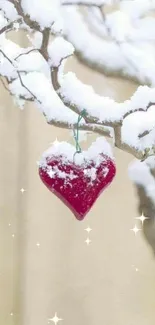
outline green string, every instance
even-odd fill
[[[82,111],[78,117],[76,131],[74,130],[76,129],[73,129],[74,137],[76,145],[76,153],[80,153],[82,151],[80,146],[79,143],[79,125],[82,118],[87,114],[85,109],[83,110]]]

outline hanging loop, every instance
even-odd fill
[[[82,151],[80,146],[79,143],[79,125],[82,118],[86,116],[86,114],[87,114],[85,109],[83,109],[78,117],[76,128],[76,132],[74,128],[73,129],[73,134],[75,141],[76,148],[76,152],[74,154],[73,159],[74,161],[75,156],[77,153],[81,153],[81,151]]]

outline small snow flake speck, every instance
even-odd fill
[[[91,241],[88,237],[85,242],[86,242],[87,245],[89,245]]]
[[[51,321],[52,322],[56,325],[58,325],[56,324],[60,321],[64,319],[59,318],[57,315],[57,314],[56,312],[53,318],[49,318],[48,321],[48,325]]]
[[[130,229],[131,230],[135,233],[135,235],[142,229],[139,229],[135,224],[134,228]]]
[[[22,189],[20,190],[22,194],[26,191],[24,188],[20,188]]]

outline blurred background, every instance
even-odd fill
[[[112,184],[100,197],[86,218],[81,222],[77,221],[67,207],[62,203],[44,186],[39,177],[37,162],[43,153],[55,139],[73,142],[72,136],[70,131],[59,129],[48,125],[42,115],[33,104],[27,104],[23,111],[15,106],[13,99],[1,85],[0,134],[0,150],[1,154],[0,181],[0,305],[0,325],[39,325],[54,324],[51,319],[56,315],[62,319],[58,324],[67,325],[95,325],[99,324],[112,325],[155,325],[155,265],[152,253],[144,239],[141,230],[136,235],[131,230],[136,224],[140,229],[142,225],[137,222],[136,199],[135,191],[128,177],[127,168],[133,157],[118,150],[114,150],[117,167],[117,174]],[[120,101],[130,98],[138,86],[131,82],[114,78],[108,78],[84,66],[73,58],[68,60],[66,69],[75,72],[84,83],[91,84],[97,93],[108,96]],[[91,135],[81,144],[83,148],[87,148],[97,135]],[[13,39],[22,44],[26,44],[23,35],[12,34]],[[88,246],[85,241],[88,237],[91,241]],[[85,230],[88,226],[92,229],[89,233]],[[25,190],[22,194],[21,188]]]

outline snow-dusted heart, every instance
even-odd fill
[[[103,138],[98,138],[91,146],[88,150],[81,153],[77,153],[74,157],[75,151],[75,147],[65,142],[58,142],[43,154],[42,158],[39,164],[39,174],[43,182],[47,187],[51,191],[64,202],[73,213],[78,220],[82,220],[86,215],[102,192],[112,181],[115,175],[116,171],[115,163],[114,163],[110,147],[106,140]]]

